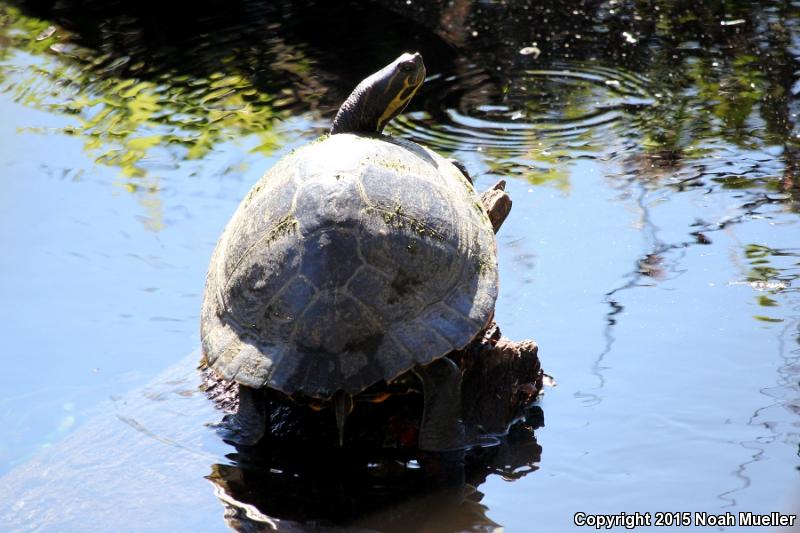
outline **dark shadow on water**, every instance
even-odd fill
[[[295,2],[284,0],[265,2],[249,0],[212,0],[165,2],[146,1],[141,2],[89,0],[83,1],[14,0],[10,2],[28,14],[56,22],[71,32],[71,42],[93,52],[92,64],[86,66],[100,76],[161,80],[164,73],[173,76],[169,83],[180,83],[183,76],[189,76],[189,82],[211,83],[219,73],[242,75],[256,90],[276,97],[271,103],[290,107],[296,112],[320,109],[323,115],[329,116],[362,78],[406,50],[427,51],[426,64],[436,67],[454,55],[445,43],[418,24],[393,14],[378,4],[369,2]]]
[[[280,439],[267,439],[255,447],[239,447],[236,453],[229,455],[230,464],[215,464],[207,477],[215,487],[215,492],[225,508],[224,515],[228,525],[239,531],[272,530],[278,523],[281,531],[301,531],[311,526],[324,530],[345,527],[349,530],[414,531],[433,531],[492,530],[499,526],[486,516],[487,508],[480,503],[483,495],[478,489],[492,473],[512,481],[538,469],[542,451],[533,431],[544,424],[541,408],[533,407],[528,410],[525,419],[512,427],[509,433],[495,445],[458,452],[430,453],[397,449],[371,450],[359,448],[330,448],[308,443],[299,444]]]

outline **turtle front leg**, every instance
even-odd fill
[[[415,367],[414,371],[423,384],[424,400],[423,414],[420,423],[418,442],[418,448],[425,451],[439,452],[463,448],[465,441],[465,432],[461,417],[461,371],[455,363],[447,357],[443,357],[427,365]]]
[[[250,446],[259,442],[266,432],[266,410],[263,392],[240,384],[238,397],[239,401],[237,413],[230,415],[225,415],[220,428],[223,439],[230,441],[235,445]]]
[[[465,165],[459,160],[453,158],[449,158],[448,161],[456,167],[467,179],[470,183],[474,183],[473,179]]]

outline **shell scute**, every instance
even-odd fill
[[[308,280],[320,289],[337,289],[343,287],[352,277],[361,264],[356,236],[335,226],[328,229],[320,231],[308,237],[308,242],[300,271]]]

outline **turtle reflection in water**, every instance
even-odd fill
[[[230,464],[215,464],[207,478],[215,485],[215,493],[225,507],[225,520],[232,529],[239,531],[426,531],[495,531],[500,526],[487,516],[480,487],[492,473],[508,480],[519,479],[536,470],[543,450],[536,440],[534,430],[543,424],[542,411],[534,407],[496,446],[441,453],[428,453],[405,450],[333,448],[322,454],[312,442],[305,445],[279,446],[266,442],[255,448],[245,447],[229,456]]]
[[[284,157],[253,187],[231,219],[217,245],[209,269],[202,312],[201,333],[205,363],[224,380],[239,383],[237,416],[227,418],[230,439],[239,444],[254,444],[264,436],[269,417],[261,391],[275,391],[314,407],[333,406],[341,445],[344,423],[356,400],[383,400],[393,391],[421,390],[424,399],[418,437],[418,448],[437,452],[464,446],[464,430],[461,420],[461,370],[447,354],[464,347],[489,324],[497,294],[497,263],[493,225],[466,174],[458,166],[418,144],[380,134],[387,123],[405,108],[426,77],[420,54],[405,54],[360,83],[340,108],[329,135]]]

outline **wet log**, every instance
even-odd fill
[[[538,346],[533,340],[515,342],[501,336],[499,327],[493,323],[484,332],[482,338],[474,341],[463,350],[449,354],[459,365],[462,371],[462,418],[467,429],[476,434],[505,434],[509,427],[537,397],[541,391],[543,374],[538,356]]]

